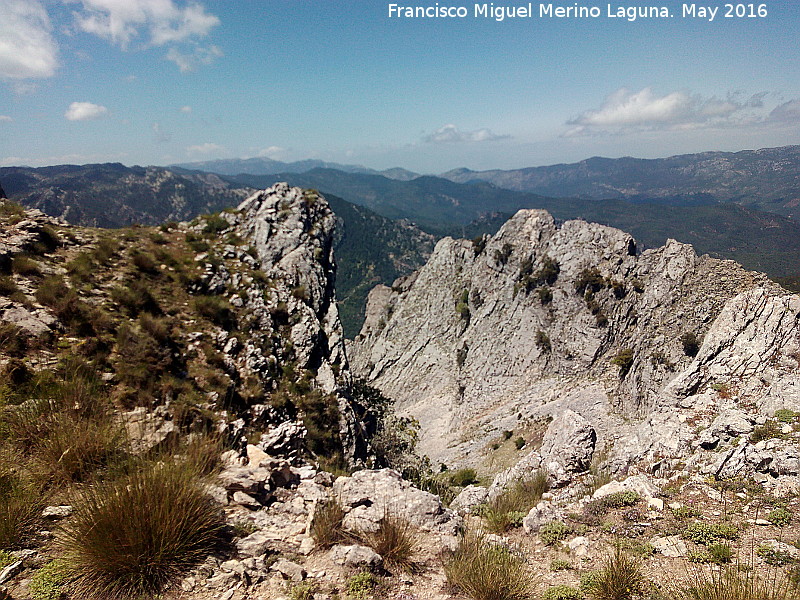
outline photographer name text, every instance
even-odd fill
[[[721,19],[765,19],[769,13],[767,3],[726,3],[722,4],[684,3],[678,7],[621,5],[609,3],[602,5],[584,5],[577,2],[572,5],[566,6],[549,3],[531,3],[515,5],[497,5],[493,3],[476,3],[472,6],[462,5],[446,5],[438,3],[431,5],[404,5],[393,3],[388,4],[388,17],[394,19],[463,19],[467,18],[492,19],[498,22],[514,19],[598,19],[602,18],[624,20],[630,22],[647,19],[668,19],[673,18],[692,19],[710,22]]]

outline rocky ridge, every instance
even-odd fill
[[[412,276],[371,292],[365,325],[352,347],[350,357],[354,372],[395,399],[399,410],[420,420],[421,450],[439,462],[497,471],[493,448],[503,444],[503,431],[523,431],[525,449],[503,458],[509,465],[539,444],[548,421],[569,410],[596,430],[598,455],[616,470],[655,464],[665,458],[687,457],[698,430],[729,408],[743,409],[752,422],[781,408],[797,411],[800,405],[796,382],[800,336],[800,299],[783,291],[761,274],[747,271],[734,262],[697,256],[691,247],[671,240],[664,247],[638,253],[633,237],[615,229],[577,220],[558,224],[545,211],[525,210],[516,214],[494,237],[471,241],[446,238],[440,241],[427,265]],[[574,471],[586,471],[586,457],[582,457]]]

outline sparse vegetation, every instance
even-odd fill
[[[533,600],[536,588],[536,582],[522,558],[503,547],[486,542],[484,538],[474,533],[469,532],[462,536],[455,552],[446,559],[444,569],[448,584],[457,590],[465,594],[473,600]]]
[[[594,600],[629,600],[637,596],[644,591],[645,581],[639,561],[627,555],[619,544],[616,544],[613,551],[607,557],[603,567],[597,576],[592,582],[589,593]]]
[[[610,363],[619,367],[619,375],[620,379],[624,379],[632,367],[634,360],[634,351],[630,348],[621,349],[612,359]]]
[[[374,589],[378,583],[375,575],[369,572],[363,572],[352,576],[347,580],[346,589],[348,596],[356,600],[365,600],[371,596]]]

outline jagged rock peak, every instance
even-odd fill
[[[753,332],[742,324],[752,317],[773,333],[758,352],[762,357],[796,334],[798,316],[782,297],[787,294],[761,274],[747,271],[734,262],[697,256],[691,246],[670,240],[663,247],[638,253],[634,237],[617,229],[575,219],[559,225],[543,210],[521,210],[493,236],[470,240],[441,239],[426,266],[390,288],[378,287],[370,295],[365,325],[349,353],[354,372],[396,400],[399,410],[417,417],[421,426],[421,449],[437,461],[478,465],[491,459],[490,447],[502,441],[502,431],[520,432],[528,440],[547,427],[543,420],[571,409],[596,428],[599,448],[611,449],[625,460],[687,448],[688,429],[674,409],[675,403],[710,386],[723,371],[732,370],[731,377],[749,376],[775,366],[763,360],[752,361],[743,354],[754,350],[743,340]],[[721,366],[715,357],[727,357],[706,344],[740,353]],[[761,290],[737,300],[738,295],[757,288]],[[742,361],[756,368],[732,368]],[[792,404],[798,397],[779,400]],[[722,311],[732,301],[737,307]]]

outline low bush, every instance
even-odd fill
[[[448,475],[448,479],[451,485],[459,487],[465,487],[472,484],[477,483],[477,473],[475,469],[471,468],[461,468]]]
[[[184,572],[201,561],[220,544],[224,521],[218,509],[198,484],[198,473],[184,461],[171,464],[146,464],[124,477],[95,486],[84,488],[73,503],[73,518],[65,525],[56,541],[70,574],[70,588],[76,597],[102,600],[156,595]]]
[[[608,508],[619,508],[632,506],[639,502],[641,498],[637,492],[632,490],[624,490],[619,492],[613,493],[603,497],[599,500]]]
[[[541,526],[539,530],[539,537],[543,544],[550,546],[562,541],[568,537],[572,530],[567,524],[559,521],[551,521]]]
[[[793,515],[789,509],[785,508],[777,508],[769,513],[766,518],[774,525],[778,527],[785,527],[791,524]]]
[[[624,379],[624,378],[630,370],[633,365],[634,359],[634,353],[633,349],[627,348],[620,350],[612,359],[610,363],[619,367],[619,375],[620,379]]]
[[[757,547],[755,552],[757,556],[763,560],[766,564],[774,566],[782,566],[795,563],[796,560],[789,552],[778,549],[768,544],[765,544]]]
[[[58,600],[62,597],[64,588],[67,582],[68,576],[68,571],[65,564],[60,560],[53,560],[37,570],[31,578],[29,586],[30,597],[34,600]]]
[[[763,425],[757,426],[754,429],[749,438],[752,444],[768,439],[782,437],[781,427],[775,419],[768,419]]]
[[[563,585],[552,586],[546,589],[542,596],[542,600],[582,600],[584,596],[582,592],[579,590],[570,586],[561,584]]]
[[[524,559],[513,553],[507,548],[487,543],[481,536],[468,532],[460,540],[457,549],[445,562],[444,569],[448,584],[474,600],[533,600],[536,588],[536,581],[528,569]]]
[[[367,572],[363,572],[352,576],[347,581],[346,585],[347,595],[356,600],[365,600],[370,597],[378,582],[376,578],[372,573]]]
[[[735,540],[739,539],[739,528],[729,523],[712,523],[696,522],[687,526],[681,534],[684,539],[690,540],[698,544],[708,546],[717,542],[721,539],[730,540]]]

